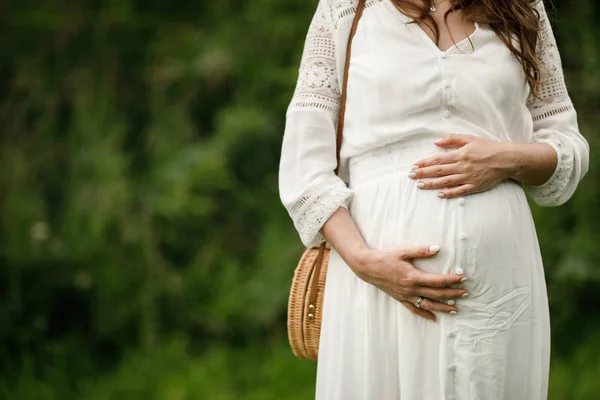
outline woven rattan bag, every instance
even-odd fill
[[[323,242],[319,247],[310,248],[305,250],[294,273],[288,304],[288,317],[287,324],[289,341],[294,354],[299,358],[317,360],[322,318],[323,298],[330,251],[330,245]],[[366,0],[359,0],[356,13],[353,22],[347,46],[342,89],[336,139],[336,157],[339,165],[344,122],[348,76],[352,41],[360,18],[364,9]]]

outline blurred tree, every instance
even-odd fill
[[[31,399],[80,398],[233,399],[310,398],[314,365],[295,361],[285,344],[285,314],[290,278],[301,249],[300,242],[278,198],[276,177],[285,112],[295,84],[302,43],[317,2],[279,0],[198,2],[134,1],[33,2],[32,0],[10,1],[0,4],[0,125],[0,293],[0,398]],[[599,204],[600,166],[593,156],[591,172],[572,201],[559,209],[534,209],[546,265],[552,305],[554,350],[560,355],[578,354],[576,347],[598,327],[600,292]],[[599,8],[595,1],[561,1],[555,19],[570,91],[579,111],[582,128],[594,149],[600,149],[598,133],[600,95]],[[598,383],[580,390],[582,398],[599,393]],[[578,355],[578,365],[587,365],[587,359]]]

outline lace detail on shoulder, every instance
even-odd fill
[[[351,191],[340,179],[336,178],[315,185],[307,191],[300,201],[290,210],[291,217],[303,243],[308,248],[313,247],[318,245],[327,239],[319,232],[323,225],[340,206],[347,207],[345,203],[351,194]]]
[[[357,10],[358,0],[337,0],[332,7],[332,15],[334,15],[334,25],[337,29],[338,22],[350,16],[354,16]],[[384,1],[382,0],[367,0],[365,6],[365,10],[377,3]]]
[[[332,6],[329,0],[320,0],[310,25],[306,38],[298,75],[298,80],[292,102],[291,107],[323,109],[335,113],[339,110],[339,103],[340,93],[336,69],[335,46],[332,33],[334,26],[332,15]]]
[[[339,111],[341,93],[338,78],[335,44],[333,32],[337,29],[340,21],[354,16],[357,10],[358,0],[320,0],[307,33],[301,62],[299,70],[298,80],[291,107],[324,109],[335,114]],[[367,0],[365,9],[370,7],[383,0]]]
[[[569,97],[565,83],[563,70],[560,55],[552,29],[551,24],[546,11],[543,0],[539,0],[535,6],[540,16],[540,24],[537,48],[537,56],[539,61],[541,78],[541,83],[539,89],[539,98],[535,97],[533,93],[530,94],[527,104],[531,112],[534,121],[539,121],[554,115],[569,111],[573,109],[573,105]]]

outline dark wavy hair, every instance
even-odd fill
[[[444,16],[444,21],[447,25],[448,14],[460,9],[462,20],[488,24],[514,55],[522,66],[529,84],[533,92],[537,96],[540,80],[540,68],[536,53],[540,16],[534,5],[539,0],[454,0],[452,5]],[[428,3],[422,5],[416,4],[409,0],[391,0],[400,11],[411,16],[417,22],[423,22],[433,31],[437,43],[439,40],[439,28],[435,20],[431,17]],[[513,37],[519,40],[516,44],[512,39]]]

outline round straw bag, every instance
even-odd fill
[[[305,250],[295,271],[292,282],[288,305],[288,317],[287,324],[289,341],[294,354],[301,359],[317,360],[322,318],[323,300],[329,257],[331,249],[328,243],[323,243],[319,246]],[[360,18],[367,0],[359,0],[347,46],[344,72],[336,139],[336,155],[339,167],[341,145],[343,133],[348,75],[352,41]]]
[[[295,271],[288,303],[288,336],[293,353],[299,358],[313,360],[317,359],[322,317],[323,300],[330,249],[328,244],[323,243],[320,247],[305,250]]]

